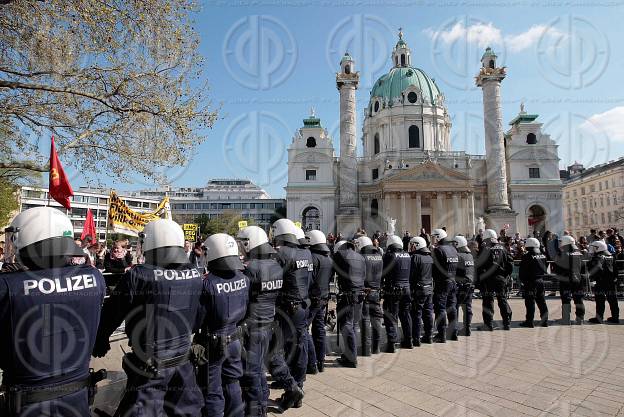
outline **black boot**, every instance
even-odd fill
[[[283,393],[278,402],[279,407],[282,411],[282,412],[294,406],[302,400],[304,396],[303,390],[297,386],[292,390],[287,391]]]
[[[470,325],[464,327],[463,335],[469,337],[467,336],[471,336],[471,329]]]
[[[344,357],[339,357],[338,359],[337,357],[337,362],[340,366],[350,368],[357,368],[357,362],[352,361]]]
[[[317,363],[317,368],[319,373],[325,372],[324,371],[324,361],[320,361],[318,362]]]
[[[607,320],[608,323],[615,324],[619,324],[620,322],[619,318],[611,317],[610,316]]]
[[[421,341],[420,337],[419,337],[412,339],[412,345],[415,347],[420,347],[421,345]]]
[[[438,332],[436,336],[434,338],[434,342],[437,343],[446,343],[446,336],[445,331],[440,331],[442,332]]]
[[[405,341],[401,343],[401,348],[404,349],[412,349],[413,347],[413,345],[411,341]]]
[[[449,340],[454,341],[458,341],[458,331],[456,330],[452,330],[454,331],[451,331],[448,337]]]
[[[395,344],[392,342],[388,342],[386,346],[385,353],[395,353]]]
[[[378,342],[373,342],[372,345],[371,353],[374,354],[378,354],[380,353],[379,342],[377,341]]]
[[[362,345],[362,349],[361,356],[366,356],[364,357],[371,356],[371,346],[369,345]]]
[[[432,344],[433,342],[432,337],[429,333],[429,335],[424,335],[421,339],[421,343],[424,344]]]
[[[593,317],[588,320],[589,323],[594,324],[602,324],[603,322],[602,318],[598,317]]]
[[[520,323],[519,324],[520,327],[529,328],[534,328],[534,323],[531,321],[524,321]]]
[[[306,372],[306,374],[315,375],[318,373],[318,369],[316,364],[308,364]]]

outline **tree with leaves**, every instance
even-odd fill
[[[205,131],[212,126],[218,115],[202,94],[207,90],[200,79],[202,60],[197,51],[199,40],[193,26],[192,17],[197,8],[193,0],[65,0],[45,1],[23,0],[0,0],[0,169],[18,169],[43,172],[48,170],[48,139],[54,133],[59,152],[64,162],[82,172],[103,173],[116,177],[131,171],[158,181],[160,168],[186,164],[198,144],[206,140]],[[39,148],[39,140],[46,144]]]
[[[238,222],[243,220],[247,221],[248,225],[254,225],[254,220],[251,218],[244,218],[240,212],[233,210],[226,210],[217,217],[209,218],[207,214],[202,214],[195,217],[194,222],[200,225],[200,232],[205,237],[215,233],[226,233],[235,236],[239,230],[238,226]]]
[[[0,228],[1,226],[0,234],[3,233],[4,228],[9,222],[19,207],[18,199],[16,194],[17,188],[9,181],[1,176],[0,177]]]

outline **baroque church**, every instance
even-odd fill
[[[563,230],[561,188],[559,170],[558,145],[544,132],[536,114],[528,114],[522,105],[520,112],[510,123],[507,131],[503,130],[500,85],[506,75],[506,68],[498,66],[496,53],[490,48],[485,49],[475,83],[483,92],[485,155],[470,155],[464,151],[451,149],[451,122],[444,95],[434,80],[422,70],[412,65],[410,49],[399,31],[399,39],[391,55],[392,68],[375,82],[366,107],[360,139],[362,156],[357,155],[357,111],[355,94],[359,80],[354,58],[345,52],[335,80],[340,98],[340,157],[335,156],[333,141],[314,113],[303,120],[303,125],[296,133],[288,150],[288,180],[286,188],[287,211],[290,218],[301,221],[303,229],[317,229],[349,236],[362,226],[368,231],[395,229],[397,234],[445,226],[450,235],[460,234],[472,236],[481,228],[507,229],[508,235],[517,232],[524,236],[549,230],[559,233]]]

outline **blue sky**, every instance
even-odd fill
[[[347,49],[354,57],[362,79],[358,95],[358,122],[360,128],[370,89],[376,79],[390,68],[390,52],[397,40],[397,28],[402,27],[405,39],[412,51],[412,65],[423,69],[436,81],[445,95],[448,108],[453,120],[453,149],[484,154],[481,91],[475,87],[473,78],[480,66],[479,59],[485,46],[490,45],[499,53],[499,60],[508,67],[508,76],[503,82],[502,97],[505,126],[518,112],[523,100],[528,112],[539,114],[545,130],[560,144],[559,153],[562,167],[577,159],[590,166],[624,156],[624,89],[622,82],[624,63],[621,22],[624,6],[597,1],[589,7],[583,1],[559,2],[515,1],[468,2],[472,7],[443,6],[437,1],[393,1],[379,7],[379,1],[336,2],[272,1],[256,0],[252,2],[208,1],[196,19],[196,27],[201,37],[201,53],[205,56],[204,77],[210,87],[209,95],[215,104],[221,106],[221,116],[189,165],[169,172],[173,185],[198,187],[211,178],[236,177],[247,178],[259,184],[274,197],[283,197],[286,180],[286,148],[312,106],[338,146],[338,92],[335,86],[335,74],[341,54]],[[121,188],[134,189],[147,186],[135,183]]]

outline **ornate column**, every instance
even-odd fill
[[[422,210],[421,206],[422,202],[420,193],[412,193],[415,204],[414,213],[416,230],[414,231],[415,235],[416,235],[420,234],[420,230],[422,227]]]
[[[401,231],[400,236],[402,236],[405,231],[408,227],[407,217],[406,198],[406,194],[407,193],[404,192],[400,193],[401,203],[401,220],[400,218]]]
[[[452,196],[453,219],[453,233],[456,235],[460,233],[460,210],[459,199],[460,195],[457,193],[453,193]]]

